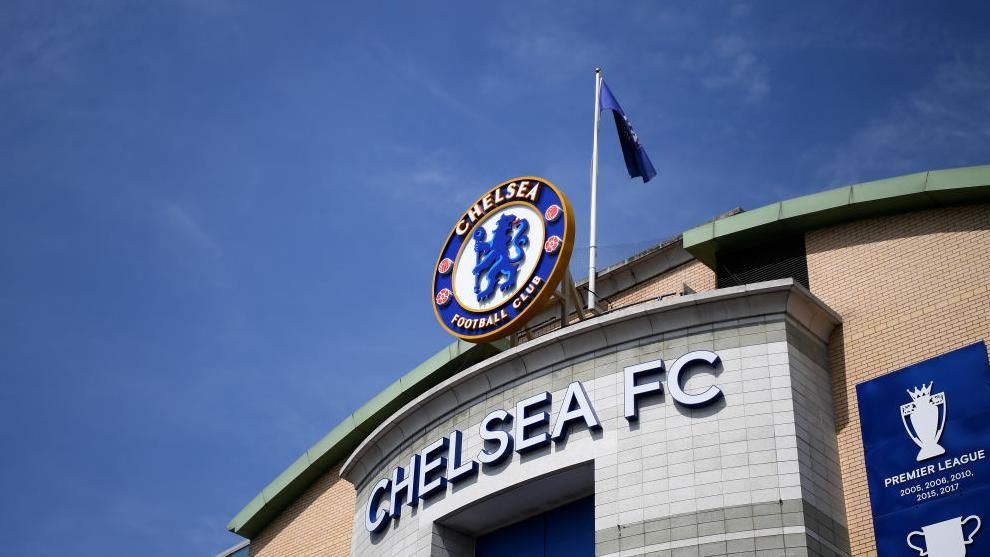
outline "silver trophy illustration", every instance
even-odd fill
[[[901,405],[901,416],[905,429],[910,437],[920,448],[916,459],[918,462],[944,454],[945,450],[939,443],[946,422],[946,402],[944,392],[931,395],[932,381],[926,386],[907,391],[912,398],[912,402]]]
[[[965,557],[967,553],[966,547],[972,543],[974,538],[981,526],[981,519],[974,514],[965,518],[958,517],[925,526],[919,531],[914,531],[908,534],[906,541],[908,546],[918,552],[920,557]],[[963,525],[975,519],[975,528],[967,536],[964,532]],[[925,549],[912,543],[912,537],[919,536],[924,539]]]

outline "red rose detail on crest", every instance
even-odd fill
[[[544,248],[545,252],[549,254],[554,254],[558,252],[562,244],[562,239],[557,236],[551,236],[545,241]]]
[[[437,269],[440,274],[446,275],[451,271],[453,264],[452,260],[449,258],[444,258],[439,264]]]
[[[436,304],[442,307],[447,305],[452,297],[452,290],[445,288],[436,294]]]

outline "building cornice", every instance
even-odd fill
[[[786,315],[825,343],[835,326],[841,322],[840,316],[793,279],[781,279],[635,304],[592,319],[582,321],[502,352],[478,363],[432,386],[386,419],[360,443],[341,468],[341,476],[357,486],[366,480],[366,476],[403,441],[413,437],[428,423],[437,419],[437,414],[475,399],[493,387],[486,375],[499,365],[506,373],[524,376],[568,360],[656,335],[748,318],[777,314]]]
[[[778,202],[707,223],[683,232],[683,248],[714,270],[717,254],[744,246],[752,246],[786,235],[795,234],[854,220],[967,203],[990,202],[990,165],[930,171],[852,185]]]

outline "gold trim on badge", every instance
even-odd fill
[[[477,343],[487,342],[510,335],[525,325],[534,315],[540,311],[556,290],[557,286],[567,272],[575,235],[573,210],[567,197],[553,184],[546,179],[534,176],[522,176],[505,181],[489,189],[473,203],[469,207],[479,204],[489,194],[511,183],[527,180],[537,182],[552,189],[558,196],[563,209],[564,223],[563,245],[555,256],[557,260],[542,287],[525,308],[521,310],[515,318],[497,329],[481,335],[464,335],[452,330],[442,318],[434,300],[438,273],[437,268],[451,239],[456,235],[456,227],[467,212],[462,212],[447,238],[433,267],[433,278],[431,288],[431,304],[438,321],[447,332],[460,339]],[[540,214],[546,238],[546,219],[540,210]],[[458,261],[465,244],[470,237],[465,234],[466,238],[458,253]],[[548,257],[554,255],[542,253],[541,245],[541,257]],[[478,223],[469,230],[470,234]],[[468,310],[464,310],[474,314],[479,313]],[[452,269],[451,277],[453,281],[454,275]],[[535,203],[530,206],[537,208]]]

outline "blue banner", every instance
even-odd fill
[[[980,342],[856,385],[873,519],[879,557],[990,557],[990,525],[983,529],[983,520],[990,520],[990,368],[985,344]]]
[[[601,84],[599,110],[611,110],[613,115],[627,170],[631,178],[640,177],[644,183],[653,178],[657,173],[629,119],[603,80]]]

